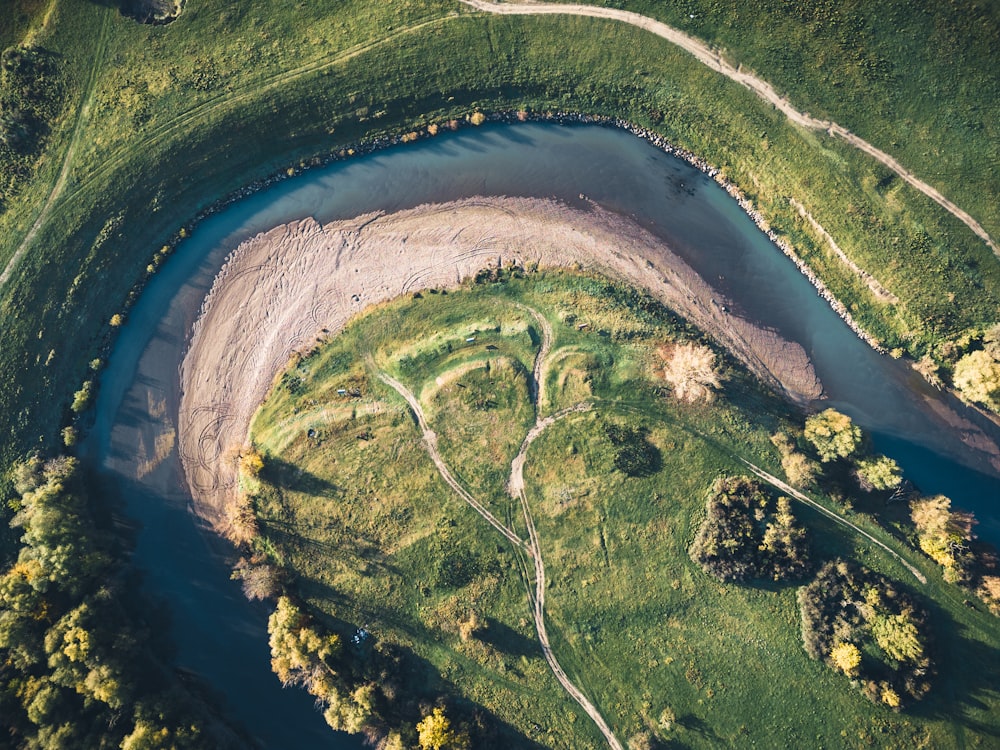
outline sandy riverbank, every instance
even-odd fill
[[[728,312],[725,301],[662,242],[633,223],[594,206],[588,211],[573,210],[557,202],[535,199],[481,198],[420,207],[390,215],[369,215],[323,225],[310,218],[280,226],[243,243],[226,262],[204,304],[182,366],[178,437],[182,461],[199,513],[215,521],[235,481],[235,457],[246,438],[252,416],[294,351],[312,347],[323,328],[334,333],[365,306],[421,289],[454,285],[482,268],[497,262],[580,267],[597,270],[644,288],[724,344],[759,377],[794,400],[804,403],[820,396],[821,388],[803,348]]]

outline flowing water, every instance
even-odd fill
[[[149,420],[175,422],[178,396],[177,370],[191,326],[225,256],[243,240],[275,225],[309,216],[324,222],[379,210],[390,212],[422,204],[482,195],[553,197],[582,208],[586,198],[631,218],[664,239],[741,314],[778,330],[784,337],[801,343],[813,360],[829,401],[874,435],[875,448],[892,456],[925,493],[942,493],[979,516],[981,537],[1000,543],[1000,479],[979,471],[983,457],[970,449],[926,405],[928,399],[942,399],[905,365],[872,351],[853,334],[794,267],[718,185],[687,164],[620,130],[533,124],[488,127],[439,137],[313,170],[242,199],[201,223],[150,283],[124,325],[103,376],[87,453],[106,470],[107,481],[124,497],[129,515],[141,525],[135,554],[151,592],[169,602],[178,664],[201,675],[224,698],[227,709],[269,748],[358,748],[358,740],[329,732],[305,691],[282,690],[269,668],[265,608],[247,602],[229,576],[233,552],[195,521],[175,448],[159,445],[158,460],[137,466],[136,428]],[[995,441],[1000,430],[986,423]]]

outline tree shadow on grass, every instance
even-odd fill
[[[341,490],[337,485],[280,458],[269,456],[265,462],[260,477],[277,488],[310,495],[331,498],[337,497]]]
[[[1000,719],[995,708],[1000,702],[1000,683],[996,682],[1000,670],[1000,649],[985,642],[967,625],[960,623],[938,603],[925,597],[916,596],[927,609],[931,640],[928,650],[938,673],[931,681],[931,690],[924,700],[909,707],[904,712],[915,716],[953,722],[989,738],[989,746],[1000,746]],[[973,616],[985,619],[984,630],[992,616],[982,611],[982,606],[970,601],[969,606],[981,613]],[[980,712],[984,717],[991,716],[989,722],[970,717],[971,712]],[[956,596],[965,595],[956,589]],[[993,630],[997,629],[994,617]]]
[[[475,633],[478,639],[505,654],[517,657],[524,656],[529,657],[541,654],[540,646],[536,640],[523,635],[501,621],[489,618],[487,627],[480,632]]]

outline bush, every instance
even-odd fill
[[[706,516],[689,551],[690,557],[708,573],[723,581],[741,581],[758,578],[784,580],[800,577],[808,571],[809,558],[804,529],[796,524],[788,498],[782,497],[775,502],[754,479],[746,477],[718,479],[706,504]]]
[[[881,702],[895,709],[901,706],[905,697],[916,701],[926,694],[933,671],[927,651],[927,615],[911,597],[887,578],[858,566],[840,560],[823,565],[814,581],[800,590],[798,595],[804,648],[812,658],[823,660],[832,667],[858,681],[863,693],[874,702]]]
[[[840,458],[848,458],[857,452],[862,444],[862,432],[847,416],[831,408],[806,419],[804,436],[816,448],[821,461],[825,463]]]

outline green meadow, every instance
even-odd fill
[[[538,415],[546,416],[582,402],[593,406],[553,423],[530,446],[523,476],[547,576],[546,624],[557,659],[622,739],[654,739],[668,747],[766,746],[865,747],[871,746],[988,747],[1000,732],[994,718],[1000,699],[988,676],[996,672],[1000,634],[991,615],[962,604],[962,598],[905,539],[883,530],[867,514],[850,512],[850,518],[925,571],[931,582],[923,585],[885,553],[800,503],[793,511],[807,529],[814,566],[841,556],[888,575],[929,609],[936,670],[930,696],[898,713],[869,703],[843,675],[808,657],[802,645],[795,583],[724,584],[704,573],[687,555],[715,478],[746,473],[742,458],[781,474],[771,433],[797,429],[797,418],[724,355],[717,356],[723,387],[711,403],[679,403],[661,378],[663,346],[701,338],[650,298],[599,278],[549,270],[501,283],[482,283],[400,299],[360,314],[342,333],[291,364],[253,421],[252,440],[265,459],[253,501],[260,532],[253,549],[287,572],[288,590],[346,643],[357,626],[369,630],[378,652],[405,653],[398,673],[382,671],[380,680],[393,686],[382,715],[407,716],[406,701],[448,698],[456,716],[485,711],[519,747],[603,747],[595,726],[555,681],[543,658],[530,614],[531,564],[524,552],[507,541],[445,484],[427,452],[409,407],[378,375],[389,373],[416,394],[451,474],[480,502],[522,538],[528,537],[519,506],[504,490],[512,459],[536,417],[530,397],[530,376],[542,334],[527,307],[545,316],[555,333],[543,375]],[[640,471],[620,463],[611,425],[629,427],[653,452]],[[372,672],[356,662],[343,669],[357,675]]]
[[[4,183],[0,219],[0,263],[21,252],[0,294],[5,339],[0,355],[0,433],[5,464],[34,447],[52,448],[74,391],[90,376],[87,364],[105,351],[113,332],[107,322],[133,299],[162,248],[199,213],[249,183],[375,136],[399,134],[483,110],[577,111],[619,116],[652,129],[717,166],[750,197],[864,325],[889,347],[951,360],[964,352],[947,344],[995,322],[1000,267],[981,241],[949,214],[843,143],[793,127],[748,91],[717,76],[674,47],[633,27],[593,19],[497,17],[476,14],[450,0],[336,4],[191,2],[177,21],[165,26],[140,25],[106,5],[79,0],[55,0],[48,15],[31,3],[11,3],[20,30],[58,61],[60,108],[32,170]],[[993,11],[929,7],[922,13],[837,10],[834,16],[859,18],[874,29],[841,46],[809,31],[822,21],[789,18],[781,6],[724,11],[690,4],[699,26],[678,25],[718,43],[790,94],[803,109],[822,96],[825,113],[851,127],[936,184],[996,234],[996,75],[976,50],[989,50],[997,30]],[[789,197],[803,203],[852,258],[900,298],[898,305],[878,303],[789,204]],[[902,117],[867,104],[896,101],[918,90],[941,91],[971,124],[959,130],[937,120],[941,108],[926,104]],[[888,80],[861,75],[853,45],[875,45],[896,72]],[[954,60],[946,44],[928,44],[911,54],[928,23],[950,39],[961,29],[964,54]],[[796,56],[780,67],[778,51],[794,28]],[[637,6],[636,10],[666,15],[667,5]],[[792,80],[801,63],[808,75],[799,87]],[[766,46],[768,29],[782,30]]]

